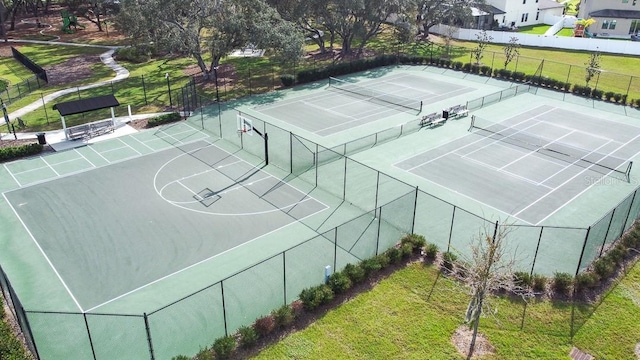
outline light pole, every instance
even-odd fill
[[[167,81],[168,91],[169,93],[170,107],[172,107],[172,98],[171,93],[170,80],[168,72],[167,74],[166,72],[165,77]]]
[[[218,108],[218,113],[220,128],[222,127],[221,122],[221,110],[219,93],[218,80],[218,70],[219,66],[214,66],[213,68],[215,81],[216,99],[217,104]]]

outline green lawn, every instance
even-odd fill
[[[518,29],[518,33],[541,35],[545,33],[551,26],[550,25],[542,24],[539,24],[535,25],[519,27]]]
[[[464,359],[456,351],[450,340],[451,335],[462,322],[468,299],[467,293],[452,281],[439,275],[437,269],[419,264],[412,264],[389,277],[367,292],[330,311],[304,330],[292,334],[261,352],[255,359]],[[496,348],[496,354],[485,359],[569,359],[568,354],[573,345],[605,359],[633,359],[633,346],[639,341],[640,325],[640,266],[636,266],[620,285],[614,288],[592,315],[593,307],[584,305],[574,312],[577,333],[573,341],[570,336],[572,313],[570,303],[531,300],[526,306],[520,299],[494,298],[492,303],[498,314],[483,319],[479,328]]]

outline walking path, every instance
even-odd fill
[[[100,55],[100,61],[113,70],[116,74],[112,79],[106,80],[83,86],[64,89],[44,96],[43,99],[36,101],[9,114],[9,119],[12,120],[31,112],[43,106],[43,103],[49,103],[62,96],[81,90],[89,89],[107,85],[128,78],[130,74],[128,70],[117,63],[112,56],[118,46],[110,46],[86,44],[58,42],[53,41],[21,40],[9,39],[9,42],[20,43],[30,43],[52,45],[89,47],[109,49],[106,52]],[[86,141],[87,142],[93,142],[97,140],[106,139],[135,132],[136,130],[126,124],[130,121],[158,116],[167,113],[154,113],[152,114],[142,114],[115,118],[115,131],[111,134],[100,136]],[[56,151],[78,146],[85,145],[85,140],[79,140],[67,141],[64,132],[61,128],[60,130],[47,131],[45,134],[47,141]],[[15,134],[0,133],[0,139],[35,139],[37,133],[16,132]]]

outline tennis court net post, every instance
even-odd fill
[[[378,101],[390,105],[397,106],[416,111],[422,112],[423,106],[423,101],[395,95],[353,83],[333,77],[329,77],[329,87],[351,94],[366,98],[368,100],[374,102]]]
[[[542,137],[542,136],[486,120],[473,115],[471,118],[471,124],[468,130],[494,140],[504,142],[560,160],[568,163],[577,165],[585,168],[598,167],[624,175],[627,181],[630,181],[630,174],[633,163],[632,161],[586,149]]]

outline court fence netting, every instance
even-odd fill
[[[193,354],[217,338],[234,333],[238,328],[252,324],[256,319],[296,299],[302,289],[324,282],[324,269],[328,264],[337,272],[350,263],[355,263],[376,255],[395,245],[405,233],[421,234],[443,251],[456,251],[468,256],[470,241],[481,232],[492,232],[496,226],[509,229],[508,245],[518,249],[519,270],[548,275],[558,272],[577,274],[597,258],[640,217],[640,195],[637,189],[590,227],[532,226],[498,222],[473,213],[346,156],[360,146],[345,144],[327,148],[268,122],[250,110],[242,110],[242,116],[252,119],[253,127],[268,135],[270,164],[282,170],[291,177],[318,188],[361,209],[360,215],[275,254],[266,255],[263,260],[228,277],[218,279],[188,295],[142,314],[86,313],[44,310],[22,305],[3,270],[0,274],[3,295],[7,298],[34,355],[39,359],[77,358],[82,359],[142,358],[165,359],[181,354]],[[264,140],[260,137],[238,136],[236,118],[238,114],[231,106],[201,98],[188,121],[255,158],[265,160]]]

